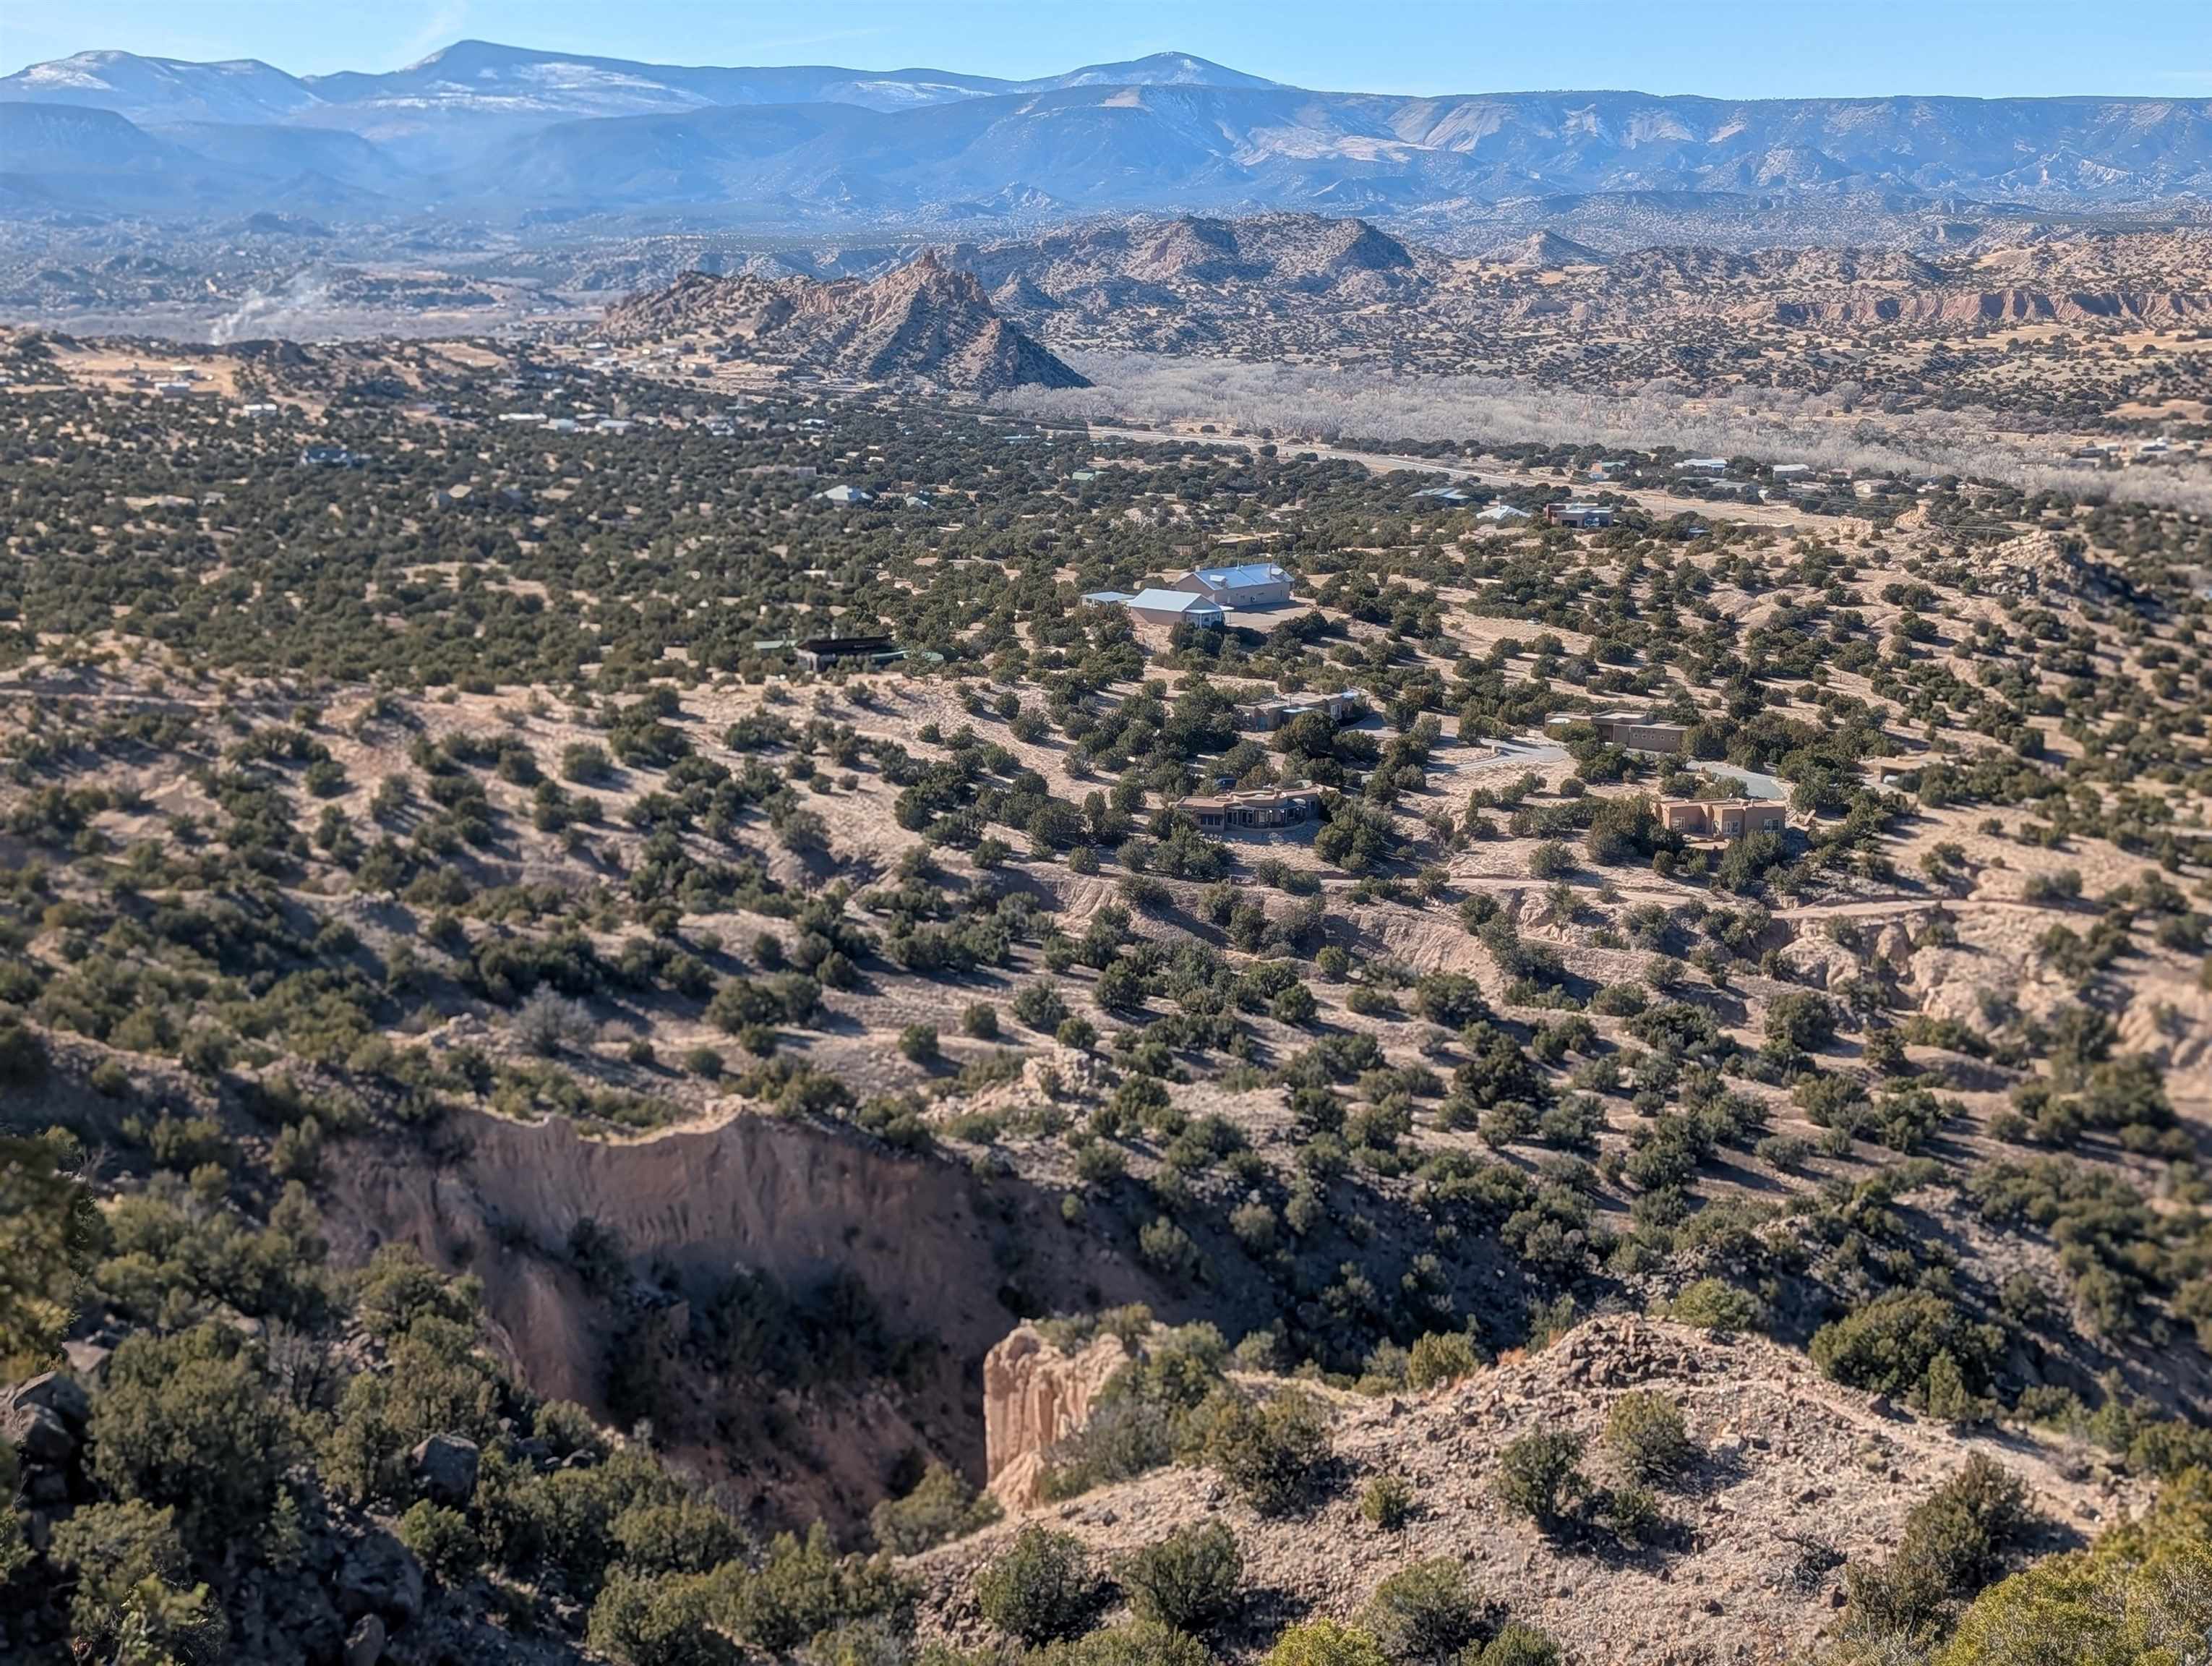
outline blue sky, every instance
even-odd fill
[[[2141,0],[2106,9],[2040,0],[70,0],[62,6],[0,0],[0,69],[100,46],[191,58],[257,57],[296,73],[392,69],[466,36],[609,56],[695,64],[837,64],[872,69],[923,65],[1018,78],[1173,48],[1296,84],[1335,89],[1431,93],[1577,88],[1759,97],[1939,93],[1982,96],[2097,94],[2212,99],[2212,0]]]

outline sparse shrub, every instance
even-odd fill
[[[1257,1404],[1227,1387],[1218,1391],[1211,1405],[1203,1456],[1245,1500],[1263,1514],[1285,1513],[1302,1500],[1332,1453],[1328,1416],[1321,1401],[1296,1387],[1283,1389]]]
[[[1676,1322],[1725,1335],[1750,1330],[1757,1322],[1760,1310],[1755,1297],[1723,1280],[1710,1277],[1696,1280],[1683,1289],[1666,1307],[1667,1316]]]
[[[541,1056],[554,1056],[573,1047],[587,1046],[596,1035],[596,1027],[582,1003],[541,986],[528,994],[516,1011],[512,1025],[517,1041],[528,1050]]]
[[[1953,1602],[1970,1596],[2002,1572],[2005,1553],[2023,1534],[2031,1520],[2024,1483],[1987,1456],[1976,1452],[1961,1468],[1909,1512],[1895,1552],[1887,1561],[1872,1567],[1855,1563],[1845,1571],[1849,1629],[1876,1639],[1919,1636]]]
[[[1385,1532],[1397,1532],[1411,1517],[1417,1505],[1413,1487],[1402,1476],[1387,1472],[1372,1477],[1362,1491],[1359,1505],[1362,1517]]]
[[[1512,1441],[1500,1452],[1495,1484],[1501,1500],[1509,1509],[1528,1517],[1547,1529],[1559,1522],[1564,1505],[1585,1489],[1578,1468],[1584,1450],[1582,1437],[1566,1430],[1540,1429]]]
[[[979,1610],[991,1625],[1031,1648],[1078,1634],[1089,1626],[1098,1606],[1099,1585],[1086,1550],[1075,1536],[1033,1524],[1024,1528],[1010,1547],[977,1575],[974,1591]]]
[[[1680,1410],[1672,1400],[1653,1390],[1632,1390],[1616,1402],[1609,1413],[1604,1438],[1608,1450],[1631,1477],[1638,1481],[1659,1481],[1679,1474],[1690,1461],[1693,1451]]]
[[[1264,1666],[1388,1666],[1388,1658],[1372,1634],[1363,1629],[1326,1618],[1286,1628],[1264,1658]]]
[[[1463,1567],[1456,1559],[1441,1557],[1413,1563],[1383,1578],[1361,1610],[1361,1624],[1391,1660],[1401,1663],[1443,1662],[1453,1657],[1479,1637],[1484,1614],[1484,1600],[1468,1582]]]
[[[1187,1279],[1195,1277],[1200,1268],[1200,1253],[1195,1243],[1183,1229],[1163,1215],[1140,1230],[1139,1236],[1139,1256],[1146,1265],[1165,1276]]]
[[[1218,1520],[1184,1527],[1121,1560],[1115,1567],[1115,1576],[1139,1620],[1162,1624],[1182,1632],[1200,1632],[1226,1615],[1235,1605],[1244,1563],[1232,1531]]]
[[[483,1561],[483,1548],[465,1513],[422,1499],[410,1505],[397,1524],[397,1535],[432,1577],[446,1586],[465,1583],[477,1573]]]
[[[1417,1339],[1412,1348],[1407,1374],[1409,1387],[1422,1391],[1455,1382],[1473,1374],[1480,1365],[1471,1338],[1462,1332],[1427,1333]]]
[[[1190,1635],[1156,1623],[1133,1621],[1050,1645],[1029,1655],[1026,1666],[1210,1666],[1212,1657],[1203,1644]],[[860,1663],[859,1666],[893,1666],[889,1663]]]
[[[870,1522],[879,1546],[889,1554],[911,1556],[938,1544],[975,1532],[997,1520],[1002,1511],[994,1498],[977,1493],[963,1478],[941,1463],[932,1462],[912,1490],[901,1499],[883,1500],[875,1506]]]
[[[1642,1486],[1628,1486],[1609,1490],[1604,1494],[1599,1512],[1600,1519],[1624,1547],[1633,1548],[1653,1543],[1666,1529],[1666,1519],[1654,1493]]]
[[[1463,1657],[1464,1666],[1563,1666],[1564,1656],[1559,1645],[1545,1633],[1520,1621],[1509,1621],[1483,1647],[1479,1654]]]

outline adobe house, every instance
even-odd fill
[[[1665,829],[1691,838],[1735,841],[1761,831],[1782,832],[1786,828],[1786,806],[1778,801],[1738,799],[1718,800],[1663,800],[1658,806],[1659,819]]]
[[[1557,735],[1577,721],[1589,721],[1601,741],[1634,751],[1671,756],[1680,755],[1686,748],[1687,726],[1655,720],[1632,712],[1617,711],[1591,714],[1586,719],[1566,714],[1547,721],[1546,731]]]
[[[1268,788],[1241,793],[1187,797],[1177,806],[1190,815],[1201,831],[1215,833],[1243,830],[1267,830],[1299,825],[1319,817],[1321,793],[1316,788]]]
[[[1281,697],[1236,707],[1237,724],[1241,730],[1272,733],[1295,718],[1311,712],[1322,712],[1339,724],[1360,713],[1364,704],[1359,691],[1347,689],[1328,694]]]

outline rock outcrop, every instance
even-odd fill
[[[998,1523],[908,1561],[921,1583],[923,1639],[979,1648],[994,1635],[972,1602],[973,1579],[1033,1520],[1073,1535],[1104,1563],[1182,1528],[1216,1521],[1235,1534],[1248,1585],[1300,1614],[1343,1620],[1358,1614],[1380,1580],[1414,1562],[1449,1556],[1503,1610],[1552,1634],[1576,1662],[1758,1666],[1811,1658],[1843,1597],[1842,1567],[1893,1550],[1906,1512],[1978,1452],[2002,1464],[2023,1481],[2039,1520],[2028,1553],[2092,1535],[2142,1509],[2150,1489],[2085,1446],[2063,1437],[1917,1420],[1869,1395],[1826,1381],[1802,1354],[1755,1335],[1729,1339],[1626,1314],[1594,1318],[1537,1353],[1516,1353],[1434,1391],[1366,1397],[1308,1385],[1331,1408],[1335,1468],[1329,1483],[1297,1513],[1261,1514],[1204,1467],[1172,1464]],[[1617,1479],[1603,1432],[1620,1398],[1634,1389],[1660,1391],[1681,1408],[1694,1456],[1657,1494],[1668,1530],[1632,1554],[1577,1535],[1547,1533],[1499,1504],[1503,1452],[1518,1438],[1544,1429],[1581,1437],[1585,1474],[1601,1486]],[[1058,1390],[1066,1365],[1019,1330],[1002,1344],[1005,1380]],[[1386,1474],[1410,1486],[1419,1507],[1396,1532],[1379,1532],[1360,1512],[1365,1484]],[[1232,1620],[1214,1639],[1224,1659],[1250,1658],[1267,1646],[1264,1629],[1243,1633]]]
[[[719,337],[725,351],[796,364],[854,380],[933,386],[972,393],[993,393],[1019,386],[1083,387],[1085,380],[997,313],[977,277],[928,254],[869,283],[685,274],[665,289],[628,298],[608,311],[605,329],[615,340],[645,341],[690,332]]]
[[[1070,1355],[1054,1345],[1033,1326],[1024,1323],[988,1353],[983,1366],[988,1491],[1011,1512],[1036,1504],[1046,1451],[1082,1426],[1098,1393],[1132,1356],[1115,1335],[1099,1335],[1079,1353]]]

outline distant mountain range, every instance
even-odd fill
[[[1947,198],[2100,210],[2212,197],[2212,100],[1894,98],[1736,100],[1591,91],[1412,97],[1312,91],[1272,82],[1184,54],[1164,54],[1019,82],[934,70],[674,67],[464,41],[397,72],[296,77],[256,60],[202,64],[97,51],[0,77],[0,214],[134,216],[180,221],[261,210],[356,222],[428,216],[518,226],[590,216],[750,228],[1034,223],[1102,213],[1194,209],[1218,214],[1286,210],[1450,221],[1456,205],[1617,193]]]

